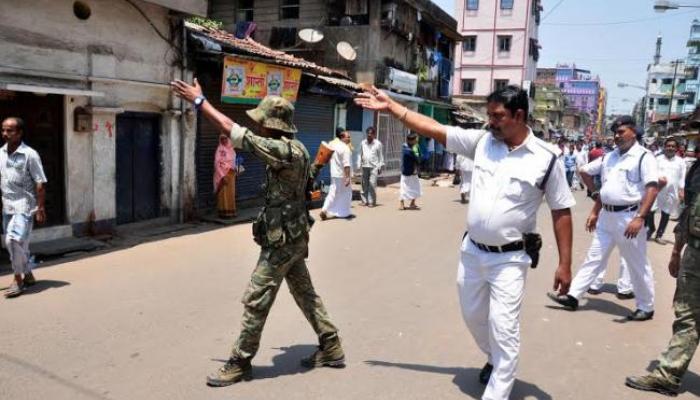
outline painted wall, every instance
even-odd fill
[[[178,51],[159,37],[143,16],[126,1],[94,0],[87,2],[91,8],[91,17],[82,21],[73,14],[73,0],[31,0],[22,2],[0,2],[0,53],[4,55],[0,61],[0,83],[19,83],[103,92],[103,97],[65,96],[65,158],[66,212],[68,221],[79,234],[96,222],[109,224],[116,216],[115,180],[116,162],[116,117],[122,111],[149,112],[161,115],[162,168],[161,173],[161,207],[175,219],[179,214],[180,198],[194,198],[194,123],[186,127],[184,144],[190,152],[185,151],[184,182],[180,182],[180,135],[179,104],[170,94],[168,83],[180,74],[180,69],[172,65]],[[135,3],[143,10],[161,33],[170,36],[169,9],[139,0]],[[73,127],[73,110],[80,105],[92,110],[92,132],[74,132]]]

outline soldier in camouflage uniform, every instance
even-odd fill
[[[230,358],[226,364],[217,371],[207,377],[207,384],[211,386],[226,386],[244,380],[252,379],[251,360],[258,350],[262,331],[267,317],[281,284],[285,279],[293,297],[318,336],[320,344],[316,352],[301,361],[303,366],[310,368],[323,366],[334,367],[344,367],[344,356],[337,329],[330,320],[321,299],[314,290],[305,261],[308,254],[309,231],[313,221],[306,208],[306,187],[308,179],[316,173],[318,167],[311,164],[309,155],[304,145],[293,137],[297,130],[292,122],[294,109],[291,103],[281,97],[269,96],[262,100],[258,107],[246,113],[260,125],[260,135],[256,135],[248,129],[237,124],[215,109],[202,95],[201,89],[195,78],[194,86],[181,81],[172,82],[173,90],[179,96],[191,102],[202,111],[203,115],[223,132],[230,133],[230,139],[234,147],[250,152],[266,163],[265,204],[253,225],[254,240],[261,246],[261,252],[250,282],[242,300],[244,307],[241,332],[233,347]]]
[[[652,391],[671,396],[677,396],[682,378],[687,370],[698,345],[700,333],[700,194],[700,162],[696,160],[686,178],[686,192],[685,201],[686,207],[675,230],[676,239],[669,267],[670,274],[677,279],[677,286],[674,298],[674,309],[676,318],[673,324],[673,335],[667,348],[660,356],[658,364],[651,374],[644,376],[628,377],[625,382],[627,386],[641,390]],[[685,246],[685,250],[681,259],[681,252]]]

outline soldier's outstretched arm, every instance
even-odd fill
[[[410,110],[404,106],[390,98],[387,94],[373,86],[370,89],[358,94],[355,99],[355,103],[367,109],[378,111],[385,111],[390,113],[407,127],[420,135],[434,139],[443,145],[446,145],[446,137],[447,127],[433,119]]]
[[[200,107],[203,115],[221,132],[228,135],[230,133],[234,123],[229,117],[220,112],[215,108],[205,98]],[[172,90],[176,95],[186,101],[193,103],[197,97],[203,96],[201,87],[195,77],[192,85],[180,80],[176,80],[171,83]]]

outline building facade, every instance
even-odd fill
[[[559,88],[565,97],[569,114],[580,114],[579,127],[574,129],[582,130],[582,133],[589,135],[596,133],[602,133],[602,128],[604,116],[601,112],[604,108],[605,94],[601,95],[601,85],[598,77],[593,77],[590,71],[576,67],[576,65],[560,64],[556,68],[556,83]]]
[[[553,133],[561,131],[563,127],[563,119],[566,106],[566,102],[564,97],[556,82],[556,68],[538,68],[534,85],[535,89],[534,109],[532,114],[533,118],[533,129],[542,133],[545,138],[549,138]]]
[[[108,0],[77,1],[61,0],[31,0],[22,2],[0,2],[0,51],[3,55],[0,65],[0,117],[18,116],[26,120],[25,141],[39,152],[48,178],[46,205],[49,226],[37,231],[36,240],[91,234],[110,231],[117,225],[151,219],[182,220],[191,208],[194,190],[194,137],[193,116],[183,112],[179,102],[170,93],[169,82],[176,78],[189,78],[180,63],[178,30],[184,17],[206,14],[206,0],[112,2]]]
[[[209,7],[209,18],[224,22],[224,29],[234,32],[255,23],[252,38],[265,45],[344,73],[348,78],[360,83],[373,84],[388,91],[393,98],[410,108],[434,116],[442,116],[450,107],[455,43],[461,38],[457,30],[457,21],[429,0],[355,0],[351,1],[297,0],[280,1],[274,0],[249,0],[245,1],[211,0]],[[407,131],[399,121],[385,113],[376,113],[359,109],[350,99],[339,99],[335,109],[335,122],[338,126],[355,128],[350,132],[354,142],[361,140],[367,127],[375,125],[380,142],[384,144],[386,168],[382,175],[385,180],[397,180],[400,174],[401,146]],[[298,33],[305,29],[313,29],[322,35],[316,43],[302,40]],[[339,46],[346,48],[339,52]]]
[[[649,123],[654,124],[661,120],[665,121],[670,117],[671,119],[676,118],[685,111],[689,95],[686,91],[685,62],[679,59],[680,62],[672,62],[653,64],[649,65],[648,70],[648,93],[646,101],[646,105],[647,111],[646,116]],[[694,109],[694,99],[690,99],[692,104]],[[694,93],[689,96],[694,98]]]
[[[494,90],[509,84],[514,84],[528,88],[535,77],[540,48],[538,37],[538,29],[542,7],[539,0],[465,0],[457,2],[456,14],[458,22],[458,30],[463,39],[455,52],[455,76],[453,90],[455,102],[464,102],[479,105],[485,104],[485,97]]]

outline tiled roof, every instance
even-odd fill
[[[250,38],[238,39],[232,34],[226,31],[204,27],[190,22],[186,22],[186,29],[205,35],[213,40],[246,53],[268,59],[277,64],[301,69],[318,74],[347,78],[345,74],[292,55],[281,51],[272,49],[257,42]]]

